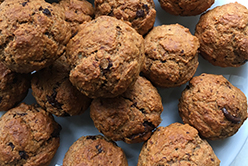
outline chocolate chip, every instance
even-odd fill
[[[87,136],[86,139],[96,140],[96,136]]]
[[[154,129],[156,127],[151,123],[153,122],[144,121],[143,123],[143,127],[144,126],[146,131],[150,131]]]
[[[101,147],[99,146],[101,145],[96,145],[96,150],[97,148],[99,154],[100,153],[103,151]]]
[[[20,154],[21,159],[27,160],[29,156],[27,155],[25,151],[19,151],[19,156]]]
[[[22,6],[25,7],[28,2],[28,1],[24,2],[23,1]]]
[[[62,105],[64,104],[59,103],[56,99],[57,93],[55,89],[53,89],[53,92],[51,96],[47,95],[46,97],[48,102],[54,107],[60,109],[62,109]]]
[[[146,16],[145,15],[145,14],[144,10],[141,9],[136,12],[136,16],[137,18],[142,17]]]
[[[42,12],[44,12],[42,13],[48,16],[51,16],[51,13],[49,9],[45,8]]]
[[[222,109],[222,111],[227,120],[232,122],[233,123],[237,124],[241,122],[241,118],[240,117],[236,117],[230,114],[224,106]]]
[[[62,128],[59,124],[58,127],[55,129],[54,130],[52,134],[51,133],[51,137],[58,138],[60,136],[60,132],[62,129]]]
[[[214,162],[214,159],[212,157],[211,160],[212,161]]]
[[[41,5],[39,8],[39,11],[42,11],[43,9],[43,7]]]
[[[2,101],[2,97],[0,97],[0,104]]]
[[[11,142],[9,142],[8,145],[9,146],[12,148],[12,152],[15,147],[13,143]]]
[[[180,50],[182,51],[179,53],[183,54],[184,52],[184,50]]]
[[[139,111],[141,111],[144,115],[146,112],[144,108],[143,108],[139,109]]]
[[[143,4],[143,6],[146,10],[148,13],[149,9],[149,8],[147,4]]]

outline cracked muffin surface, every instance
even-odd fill
[[[59,145],[60,140],[59,136],[61,128],[59,124],[55,122],[53,116],[42,109],[38,107],[34,106],[27,105],[23,103],[18,106],[12,109],[5,113],[0,119],[0,166],[48,166],[50,162],[55,154]]]
[[[69,80],[69,76],[70,70],[69,66],[66,62],[65,56],[63,56],[56,60],[54,64],[35,73],[32,77],[31,83],[32,93],[36,100],[39,105],[47,111],[55,115],[60,117],[78,115],[84,113],[91,103],[91,99],[87,97],[79,91],[73,86]]]
[[[14,106],[23,100],[26,96],[30,87],[30,75],[28,74],[22,74],[14,72],[13,72],[9,69],[7,69],[0,61],[0,111],[6,111]]]
[[[203,73],[199,76],[193,77],[189,84],[182,93],[178,106],[179,108],[179,113],[184,123],[187,123],[195,127],[203,137],[211,140],[227,138],[235,134],[247,118],[247,101],[246,97],[242,91],[236,87],[231,84],[228,80],[221,75],[216,75]]]
[[[126,91],[126,89],[136,81],[139,75],[144,59],[144,44],[143,37],[137,33],[134,29],[122,21],[113,17],[105,16],[101,16],[96,19],[86,23],[82,26],[79,32],[69,41],[67,48],[67,53],[66,55],[72,68],[70,75],[70,80],[74,86],[75,86],[83,93],[90,98],[105,97],[115,97]]]
[[[144,143],[140,152],[137,166],[150,166],[154,165],[161,166],[159,165],[167,166],[171,166],[180,165],[184,166],[188,165],[195,166],[219,166],[220,162],[216,155],[215,155],[213,150],[206,140],[203,140],[200,138],[196,129],[187,124],[184,125],[179,123],[174,123],[166,127],[159,127],[154,133],[148,141]]]
[[[237,3],[231,3],[219,6],[209,11],[201,16],[197,25],[196,24],[195,36],[198,37],[200,44],[200,52],[203,58],[207,60],[212,64],[216,66],[225,67],[238,67],[242,65],[247,62],[248,58],[248,9],[244,6],[236,2]]]
[[[198,15],[202,13],[212,6],[212,4],[216,1],[214,0],[159,0],[159,2],[162,8],[167,12],[174,15],[187,16],[193,16]]]
[[[65,155],[64,159],[63,160],[63,166],[86,166],[84,165],[90,166],[94,165],[105,166],[128,166],[127,160],[125,155],[123,151],[120,147],[118,147],[116,143],[100,135],[96,135],[92,136],[83,136],[73,143]]]
[[[178,24],[172,24],[170,25],[163,25],[155,27],[149,32],[145,38],[145,60],[144,65],[142,69],[142,73],[155,85],[161,87],[174,87],[179,86],[185,83],[191,79],[195,73],[199,63],[198,60],[198,54],[199,42],[197,38],[190,33],[189,29],[182,26]]]
[[[93,100],[90,109],[90,115],[95,125],[95,127],[107,137],[115,141],[121,140],[127,143],[136,143],[146,141],[151,135],[154,129],[160,124],[161,120],[160,116],[163,110],[163,107],[160,95],[158,94],[157,90],[149,81],[142,77],[139,77],[138,79],[132,87],[128,88],[128,90],[119,96],[115,98],[108,99],[98,98]]]
[[[43,0],[12,0],[10,1],[4,1],[0,6],[0,59],[7,67],[13,71],[21,73],[27,73],[31,72],[35,70],[39,70],[49,65],[55,61],[58,57],[62,55],[65,50],[65,46],[68,42],[71,36],[71,32],[68,25],[64,20],[61,11],[51,5]]]
[[[52,3],[57,7],[59,7],[63,9],[64,17],[66,22],[68,22],[70,26],[72,31],[72,35],[75,35],[78,31],[79,25],[85,22],[91,21],[93,16],[94,16],[94,9],[92,4],[86,0],[60,0],[59,3]]]
[[[94,0],[95,8],[96,17],[103,15],[105,15],[112,16],[125,21],[128,23],[142,35],[146,34],[150,29],[152,29],[155,22],[156,13],[154,1],[152,0],[127,0],[123,1],[115,0]]]

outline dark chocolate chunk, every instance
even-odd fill
[[[49,9],[45,8],[42,12],[46,15],[49,16],[51,16],[51,13]]]
[[[141,9],[136,12],[136,16],[137,18],[142,17],[146,16],[145,15],[145,14],[144,10]]]
[[[101,147],[99,146],[101,145],[96,145],[96,150],[97,148],[99,154],[100,153],[103,151]]]
[[[19,156],[20,154],[21,159],[27,160],[29,156],[27,155],[25,151],[19,151]]]
[[[147,4],[143,4],[143,6],[146,10],[148,13],[149,9],[149,8]]]
[[[15,113],[18,115],[23,116],[27,115],[27,113]]]
[[[13,149],[12,150],[16,147],[14,145],[12,142],[9,142],[8,145],[9,146]]]
[[[62,105],[64,104],[59,103],[56,99],[57,93],[55,89],[53,89],[53,92],[51,96],[47,95],[46,97],[48,102],[54,107],[59,108],[57,109],[62,109]]]
[[[232,122],[233,123],[237,124],[241,122],[241,118],[240,117],[236,117],[230,114],[224,106],[222,109],[222,111],[227,120]]]
[[[24,8],[28,2],[26,1],[27,2],[23,2],[22,5]]]

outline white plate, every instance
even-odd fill
[[[62,126],[61,137],[61,143],[59,148],[55,156],[50,165],[51,166],[56,166],[62,165],[63,159],[65,154],[72,143],[82,136],[100,134],[94,125],[89,115],[89,109],[84,114],[80,116],[61,118],[55,117],[56,121]],[[245,122],[241,127],[239,131],[233,136],[224,140],[210,141],[210,142],[217,156],[221,161],[221,166],[226,166],[230,165],[244,144],[247,138],[248,134],[248,122]],[[195,75],[199,75],[204,72],[206,73],[219,74],[224,75],[232,84],[240,89],[248,96],[248,63],[238,68],[226,68],[216,67],[212,65],[200,57],[199,57],[200,64]],[[185,87],[185,85],[177,88],[159,89],[159,93],[161,94],[164,108],[164,112],[162,114],[162,118],[163,120],[160,126],[166,126],[174,122],[182,122],[178,114],[178,110],[177,105],[182,91]],[[155,0],[157,15],[155,26],[162,24],[171,24],[178,23],[190,29],[191,33],[194,33],[195,26],[199,19],[199,16],[184,17],[174,16],[171,15],[162,10],[157,0]],[[127,144],[121,141],[117,142],[120,147],[122,147],[127,157],[130,166],[135,166],[138,160],[138,156],[142,145],[142,143],[136,144]],[[234,1],[232,0],[216,0],[215,4],[211,8]],[[24,101],[29,104],[36,103],[30,92]],[[248,1],[244,0],[238,0],[236,1],[248,7]],[[4,113],[0,112],[0,116]],[[89,1],[93,3],[93,0]]]

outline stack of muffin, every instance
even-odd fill
[[[248,59],[248,9],[239,3],[230,3],[205,12],[213,4],[214,0],[187,1],[183,0],[177,1],[159,0],[162,8],[170,14],[184,16],[193,16],[203,13],[196,27],[195,36],[191,34],[188,28],[178,24],[154,26],[156,15],[154,0],[143,0],[139,1],[95,0],[93,5],[85,0],[61,0],[57,2],[47,2],[43,0],[4,0],[0,6],[0,71],[1,75],[0,90],[0,111],[7,111],[0,119],[0,166],[25,165],[48,166],[59,147],[61,126],[55,121],[53,115],[60,117],[81,115],[90,107],[90,116],[99,132],[105,135],[85,135],[72,144],[65,155],[62,166],[95,165],[129,165],[124,152],[114,141],[122,141],[129,144],[144,143],[139,156],[138,165],[210,165],[216,166],[221,163],[206,140],[214,140],[227,138],[235,134],[247,118],[247,99],[243,92],[233,85],[221,75],[217,75],[204,73],[199,76],[194,76],[199,64],[198,54],[214,65],[224,67],[238,67],[244,64]],[[161,122],[161,114],[164,110],[161,96],[156,87],[165,88],[178,87],[189,82],[181,95],[178,106],[179,114],[185,124],[175,123],[168,126],[158,127]],[[30,87],[37,104],[31,105],[20,103],[26,96]]]

